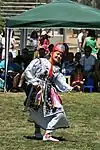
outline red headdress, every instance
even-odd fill
[[[52,52],[51,53],[51,67],[49,71],[49,75],[48,73],[49,77],[52,77],[53,73],[53,55],[55,51],[58,51],[62,53],[63,55],[65,51],[65,45],[64,47],[63,43],[57,43],[53,48]]]

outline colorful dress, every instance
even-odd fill
[[[61,92],[70,91],[72,90],[72,87],[67,84],[66,81],[66,80],[62,73],[60,73],[60,68],[57,66],[53,66],[53,74],[52,78],[50,78],[48,77],[48,73],[51,67],[51,63],[45,58],[42,58],[38,59],[34,59],[29,65],[24,72],[27,83],[27,84],[31,84],[35,86],[39,85],[41,87],[36,94],[34,101],[33,107],[29,107],[29,104],[28,106],[29,118],[42,128],[44,129],[48,129],[50,130],[62,127],[68,127],[68,123],[62,104],[62,102],[59,95],[57,91]],[[34,106],[36,104],[40,107],[34,107]],[[30,96],[28,100],[29,102],[30,100]],[[50,122],[52,119],[52,125]]]

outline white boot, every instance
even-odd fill
[[[45,133],[43,137],[43,141],[47,141],[58,142],[59,140],[52,137],[50,134],[46,133]]]

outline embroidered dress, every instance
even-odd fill
[[[59,72],[60,68],[57,66],[53,66],[53,75],[52,79],[49,80],[48,76],[47,75],[51,67],[51,63],[45,58],[42,58],[38,59],[34,59],[26,69],[24,73],[27,81],[27,84],[32,84],[33,86],[37,86],[37,85],[41,87],[37,93],[35,99],[34,98],[34,103],[38,105],[38,108],[37,106],[35,110],[33,105],[33,107],[28,107],[29,117],[29,119],[33,121],[42,128],[44,129],[55,130],[56,128],[67,127],[68,127],[68,122],[63,108],[61,100],[57,92],[57,90],[61,92],[70,91],[72,90],[72,87],[67,84],[66,81],[65,77]],[[32,93],[34,88],[32,87],[30,94]],[[27,100],[30,100],[30,96],[29,99]]]

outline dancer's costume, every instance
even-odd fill
[[[27,84],[31,84],[33,85],[28,96],[26,106],[29,113],[29,119],[30,119],[42,128],[45,129],[51,130],[51,131],[56,129],[59,128],[65,128],[69,126],[68,123],[65,113],[63,108],[62,103],[57,91],[62,92],[71,91],[72,89],[72,87],[66,83],[66,80],[62,73],[60,73],[60,68],[57,66],[53,66],[53,73],[52,77],[49,77],[48,74],[51,68],[51,63],[45,58],[42,58],[38,59],[34,59],[29,65],[24,72],[27,83]],[[37,86],[38,84],[40,88],[33,99],[29,97],[31,97],[32,93],[34,93],[34,87]],[[29,104],[34,103],[31,105]]]

